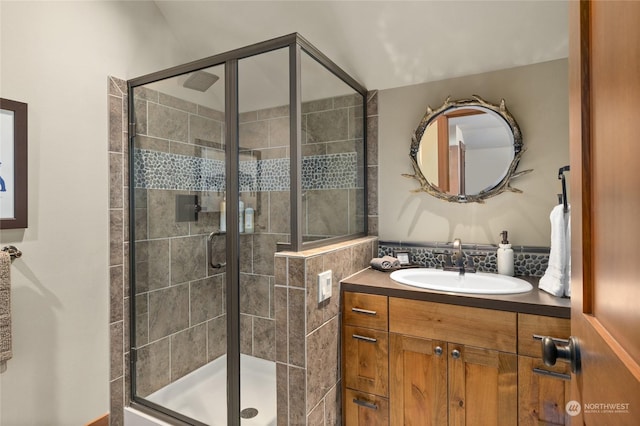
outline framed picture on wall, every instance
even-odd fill
[[[2,98],[0,98],[0,229],[9,229],[27,228],[27,191],[28,187],[27,182],[28,175],[27,170],[27,104]]]

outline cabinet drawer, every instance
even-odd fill
[[[389,399],[350,389],[346,389],[345,393],[344,413],[346,426],[389,426]]]
[[[445,341],[515,353],[517,337],[516,322],[516,313],[453,305],[397,298],[389,298],[390,331],[397,333]]]
[[[349,292],[344,292],[344,313],[343,318],[344,324],[384,330],[388,330],[388,317],[387,296]]]
[[[344,333],[344,378],[346,387],[382,396],[388,396],[388,332],[350,326],[344,326]]]
[[[564,339],[568,339],[571,332],[569,319],[550,317],[520,313],[518,316],[518,354],[536,357],[541,357],[541,341],[533,337],[534,335],[543,336],[547,336]]]

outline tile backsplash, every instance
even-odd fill
[[[446,259],[452,254],[452,243],[430,242],[422,244],[380,241],[378,248],[378,256],[388,255],[393,256],[396,251],[406,251],[410,253],[412,262],[428,268],[442,268]],[[547,268],[549,259],[549,248],[545,247],[519,246],[513,246],[514,254],[514,267],[515,275],[541,277]],[[478,272],[497,272],[497,246],[482,244],[464,244],[463,249],[464,253],[468,255],[468,259],[473,259],[474,266]]]

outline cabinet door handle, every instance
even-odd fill
[[[373,315],[371,316],[377,315],[377,311],[375,311],[359,308],[354,307],[350,310],[352,310],[352,312],[357,313],[368,315]]]
[[[353,334],[352,337],[356,339],[368,342],[373,343],[377,342],[377,340],[378,339],[369,337],[356,334]]]
[[[376,410],[378,409],[378,405],[377,405],[373,403],[355,398],[353,399],[353,403],[354,403],[360,406],[371,409]]]
[[[434,354],[437,356],[441,356],[443,352],[443,350],[441,346],[437,346],[434,350]]]
[[[458,349],[454,349],[451,353],[452,358],[455,359],[459,359],[461,355],[460,351]]]
[[[568,374],[555,372],[543,369],[537,368],[533,368],[532,371],[536,374],[558,378],[564,380],[570,381],[572,377]]]

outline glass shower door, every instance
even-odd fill
[[[156,409],[211,425],[227,425],[226,381],[227,323],[225,303],[226,262],[225,209],[226,169],[224,64],[210,68],[136,87],[133,91],[135,126],[132,159],[134,216],[130,222],[133,227],[133,246],[130,256],[135,256],[132,281],[135,291],[133,342],[135,396],[149,401]]]

